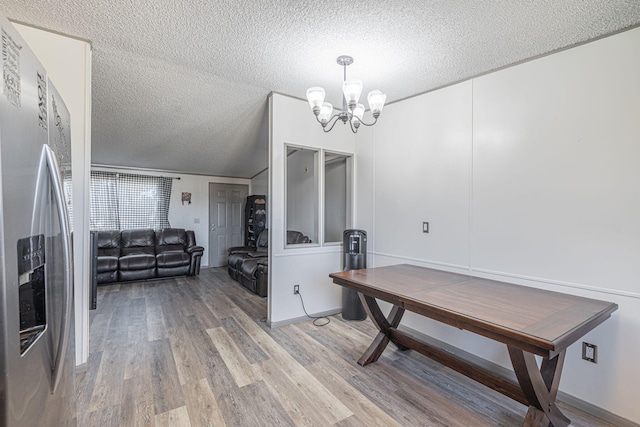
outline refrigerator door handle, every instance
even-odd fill
[[[63,254],[65,262],[65,292],[63,306],[63,318],[61,324],[60,336],[58,340],[57,354],[54,361],[54,365],[52,371],[52,394],[55,392],[60,382],[68,345],[73,291],[72,286],[72,267],[70,235],[66,205],[59,167],[54,153],[48,145],[44,145],[43,150],[46,158],[49,174],[54,192],[58,214],[60,221],[61,232],[63,241]]]

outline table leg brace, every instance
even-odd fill
[[[403,308],[394,305],[387,319],[380,309],[378,304],[375,298],[358,293],[360,299],[367,313],[375,325],[380,331],[372,343],[358,361],[358,364],[364,366],[370,363],[377,361],[382,354],[391,339],[389,332],[391,328],[397,328],[405,312]],[[407,349],[407,347],[392,340],[399,349],[403,351]]]
[[[509,346],[508,349],[515,373],[530,406],[524,421],[524,426],[540,426],[546,417],[549,426],[558,427],[569,426],[570,420],[564,416],[555,403],[565,355],[565,350],[552,359],[544,359],[539,369],[534,355]]]

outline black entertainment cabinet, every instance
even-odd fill
[[[266,195],[252,195],[247,197],[245,208],[245,246],[256,247],[257,236],[267,227],[266,206]]]

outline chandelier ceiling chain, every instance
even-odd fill
[[[323,88],[319,87],[312,87],[307,90],[307,98],[310,106],[317,120],[322,126],[324,132],[330,132],[340,119],[345,125],[348,122],[353,133],[356,133],[361,124],[367,126],[373,126],[376,122],[384,106],[386,99],[386,95],[379,90],[370,91],[367,97],[370,109],[375,120],[371,123],[367,123],[363,121],[365,109],[363,104],[358,103],[359,98],[362,91],[362,81],[357,79],[351,79],[347,80],[347,67],[353,63],[352,56],[342,55],[335,60],[344,69],[344,73],[342,89],[343,95],[342,109],[339,113],[333,114],[333,105],[328,102],[324,102],[325,96],[325,92]]]

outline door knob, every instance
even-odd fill
[[[211,231],[215,231],[216,227],[215,229],[215,224],[212,223],[211,226]]]

